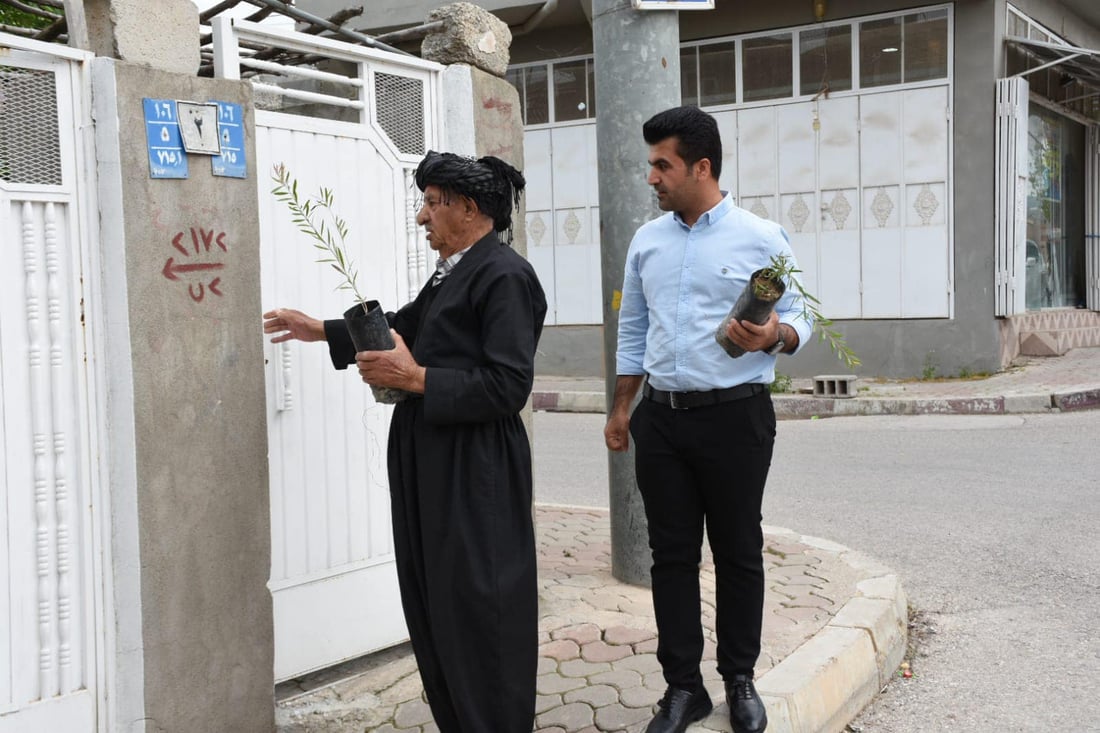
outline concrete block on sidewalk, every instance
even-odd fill
[[[854,397],[856,393],[855,384],[857,379],[856,375],[820,375],[813,378],[813,393],[815,397],[846,398]]]

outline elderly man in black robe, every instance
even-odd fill
[[[430,151],[415,172],[424,199],[416,218],[438,256],[436,272],[413,302],[388,315],[396,344],[394,350],[356,352],[342,320],[320,321],[288,308],[265,312],[264,332],[280,334],[271,340],[327,341],[336,368],[356,364],[365,383],[412,393],[395,407],[390,428],[388,462],[396,561],[404,614],[434,720],[442,733],[527,733],[533,728],[537,658],[537,597],[530,447],[520,413],[532,388],[535,351],[546,312],[545,296],[531,265],[498,238],[498,232],[510,232],[512,211],[526,182],[517,170],[495,157],[470,158]]]

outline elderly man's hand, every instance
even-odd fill
[[[395,349],[382,351],[365,351],[356,353],[356,363],[363,381],[373,386],[395,388],[422,394],[425,390],[426,369],[416,362],[400,334],[391,330],[395,343]]]
[[[265,334],[278,334],[271,339],[271,343],[279,343],[295,339],[306,342],[322,341],[326,339],[323,321],[311,317],[297,310],[284,308],[279,308],[267,312],[263,314],[264,321],[263,328]]]

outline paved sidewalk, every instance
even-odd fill
[[[887,568],[838,544],[779,528],[765,527],[766,592],[763,650],[757,669],[757,686],[768,706],[770,733],[805,733],[842,730],[897,670],[906,649],[907,602],[898,578]],[[541,505],[537,510],[540,610],[540,647],[536,730],[540,733],[642,732],[665,686],[655,657],[656,639],[649,590],[616,582],[609,571],[610,533],[607,511]],[[777,415],[789,418],[879,414],[1000,414],[1100,408],[1100,348],[1085,348],[1058,357],[1022,359],[1020,365],[987,378],[928,380],[857,380],[850,398],[812,396],[814,380],[794,380],[794,393],[775,395]],[[278,688],[277,720],[280,733],[435,732],[409,646],[403,645]],[[535,409],[602,413],[606,409],[603,380],[537,378],[533,397]],[[704,595],[703,621],[707,629],[704,676],[716,705],[713,714],[690,730],[730,731],[721,683],[714,668],[713,566],[706,558],[702,572]]]
[[[870,559],[841,546],[779,528],[765,527],[766,596],[763,649],[757,669],[757,686],[768,707],[769,730],[775,733],[839,730],[859,712],[897,668],[906,647],[906,600],[896,576]],[[537,508],[540,610],[536,732],[545,733],[643,732],[665,687],[656,656],[656,635],[649,589],[619,583],[610,575],[610,530],[607,510],[541,506]],[[411,653],[406,645],[279,688],[277,718],[280,733],[376,731],[380,733],[427,733],[435,731]],[[704,595],[703,620],[707,636],[703,673],[716,710],[691,730],[730,731],[721,681],[714,667],[714,567],[707,556],[701,572]]]
[[[987,377],[921,380],[893,380],[862,378],[856,380],[852,397],[844,398],[813,396],[813,379],[792,380],[792,392],[774,395],[777,415],[781,418],[799,418],[883,414],[989,414],[1028,413],[1100,408],[1100,347],[1074,349],[1062,357],[1020,357],[1018,366]],[[600,379],[536,377],[533,398],[535,410],[578,412],[605,412],[604,381]],[[844,374],[839,367],[832,375]]]

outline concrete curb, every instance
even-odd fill
[[[603,393],[583,391],[537,391],[532,393],[532,404],[534,410],[561,412],[588,413],[606,414],[606,400]]]
[[[770,733],[828,733],[842,731],[878,693],[903,660],[907,649],[908,603],[897,575],[888,568],[842,545],[779,528],[765,527],[765,534],[787,534],[798,542],[832,552],[839,552],[842,559],[855,569],[873,576],[857,583],[857,592],[822,629],[760,678],[755,686],[767,706]]]
[[[1092,409],[1100,409],[1100,390],[1084,390],[1050,394],[1042,393],[996,396],[945,398],[878,398],[872,397],[836,398],[781,394],[773,396],[777,418],[782,419],[809,419],[844,416],[956,414],[969,415],[1025,414]],[[541,411],[603,414],[607,411],[605,396],[598,392],[569,391],[537,391],[532,393],[533,410]]]

